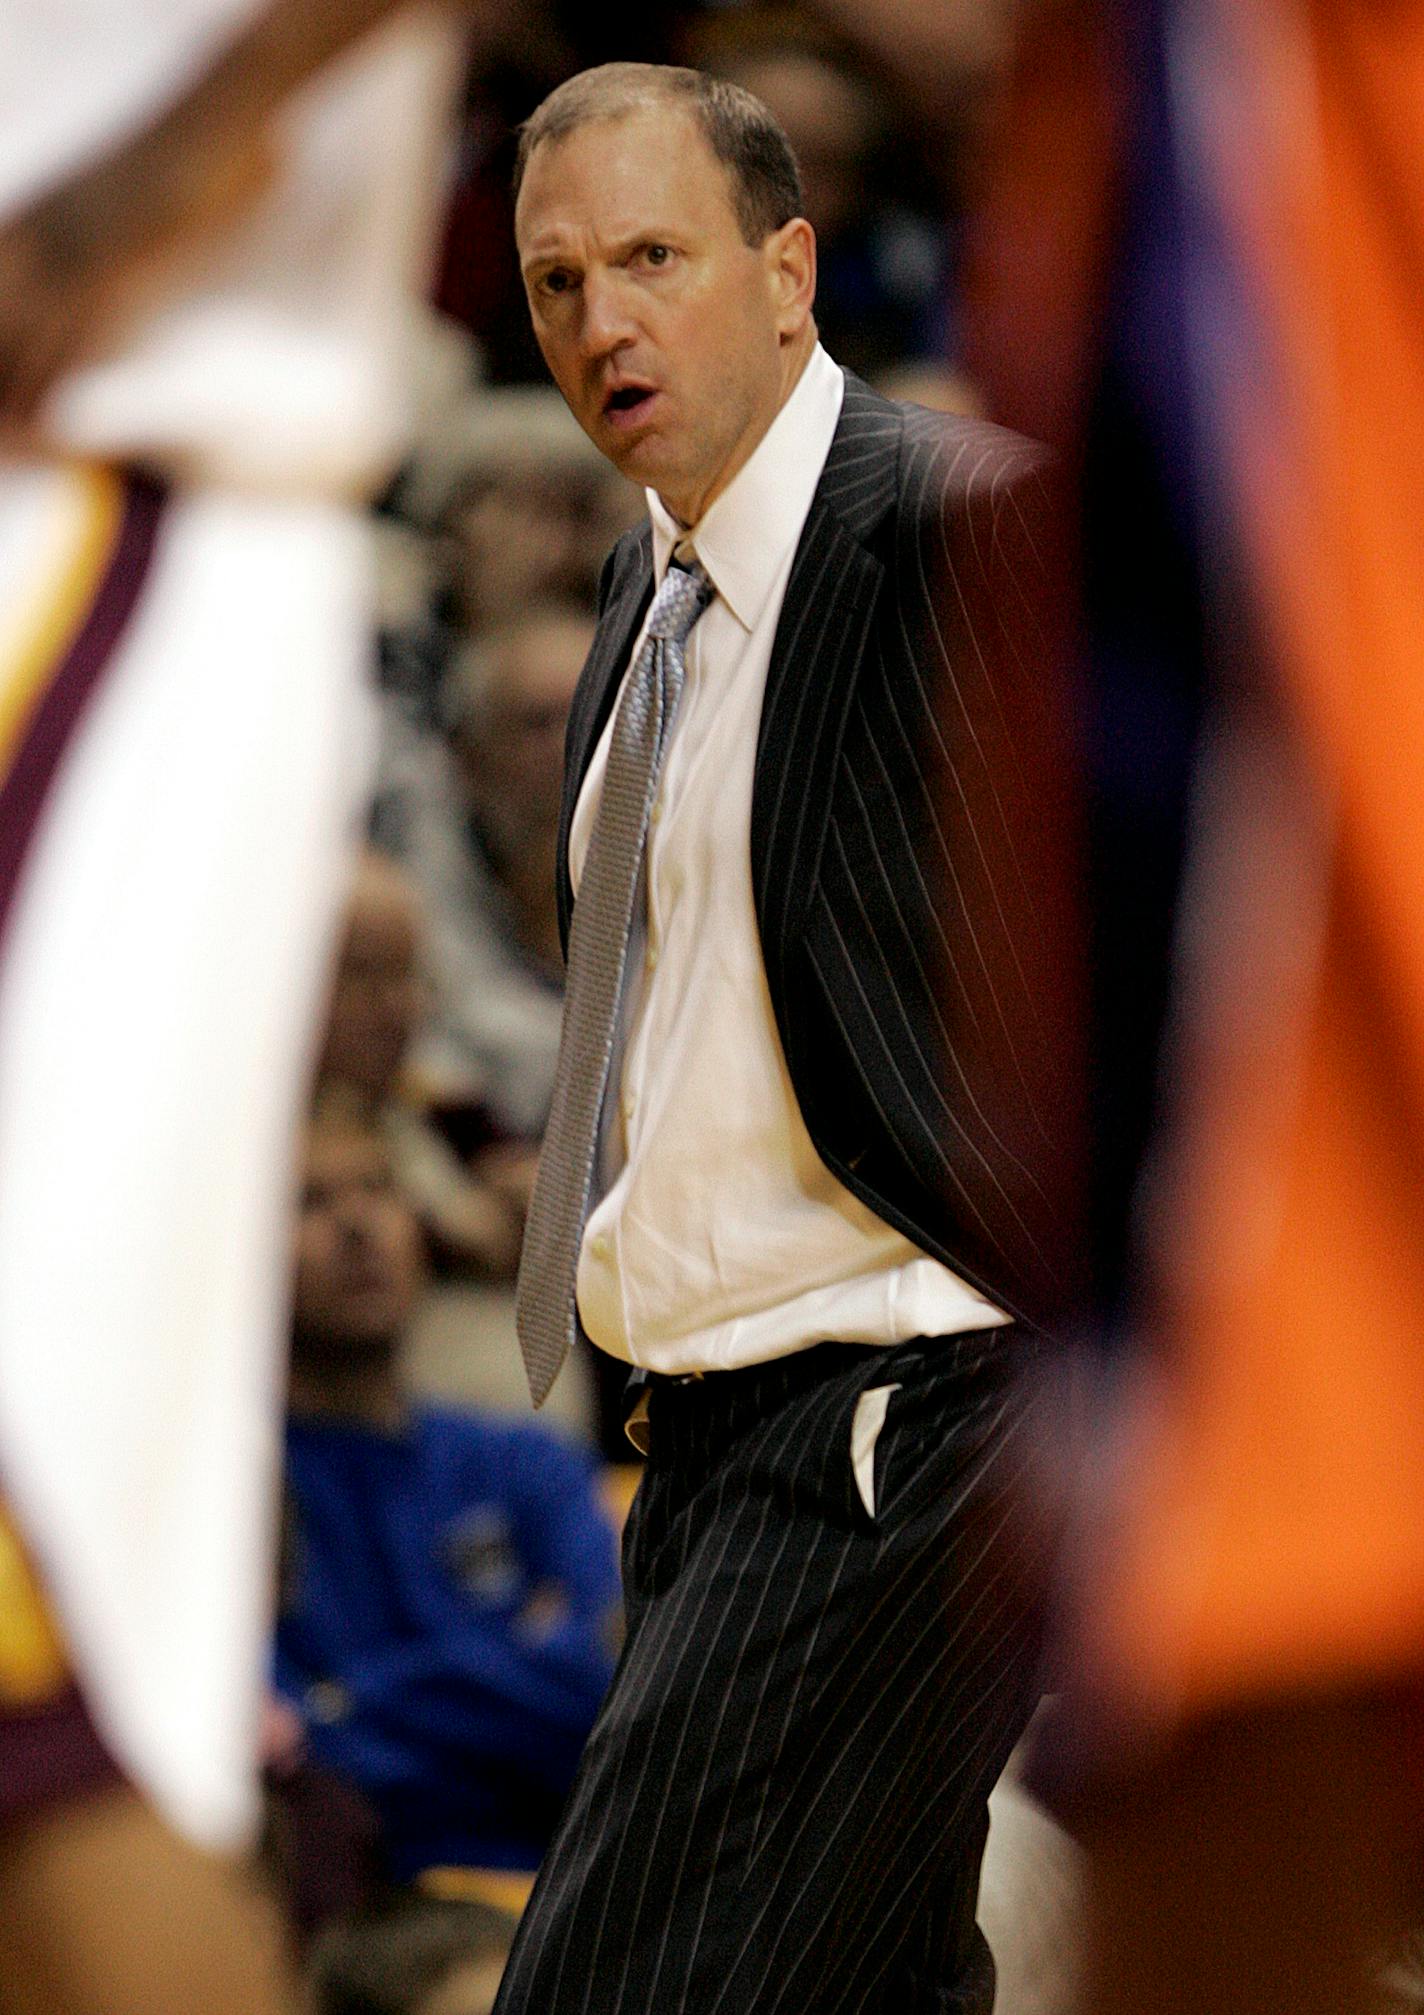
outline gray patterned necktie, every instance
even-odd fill
[[[643,644],[625,682],[609,744],[602,795],[593,825],[570,932],[563,1026],[554,1092],[525,1231],[516,1298],[516,1322],[534,1406],[546,1399],[576,1334],[576,1278],[598,1147],[600,1117],[613,1053],[649,817],[684,683],[686,637],[715,594],[700,566],[690,570],[674,563],[653,601]]]

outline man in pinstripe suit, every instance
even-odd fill
[[[1056,1297],[1051,1002],[1062,973],[1045,904],[1055,788],[1033,604],[1041,586],[1039,454],[1002,431],[891,404],[840,372],[816,343],[815,249],[786,140],[754,98],[692,72],[618,64],[574,78],[544,103],[522,136],[516,229],[535,330],[557,383],[594,442],[647,489],[651,522],[619,542],[604,571],[599,630],[570,718],[559,890],[566,932],[596,827],[613,719],[655,593],[673,562],[702,569],[711,597],[685,642],[685,682],[652,809],[591,1211],[574,1245],[578,1320],[596,1344],[634,1366],[649,1461],[625,1540],[628,1644],[501,1990],[503,2015],[727,2015],[989,2009],[994,1968],[973,1919],[988,1792],[1031,1707],[1043,1539],[1023,1501],[1032,1409],[1021,1361]]]

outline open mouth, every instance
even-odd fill
[[[654,388],[644,385],[629,384],[615,388],[607,397],[604,404],[604,417],[615,424],[622,425],[638,420],[648,411],[656,394]]]

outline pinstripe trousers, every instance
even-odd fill
[[[627,1635],[620,1663],[514,1945],[496,2015],[980,2015],[993,2006],[993,1961],[974,1921],[988,1794],[1034,1704],[1044,1540],[1026,1491],[1035,1404],[1013,1331],[1001,1329],[880,1349],[826,1343],[790,1359],[692,1381],[653,1380],[648,1465],[624,1535]],[[896,1385],[876,1448],[873,1514],[857,1486],[850,1447],[857,1400],[876,1386]]]

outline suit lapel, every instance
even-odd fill
[[[884,570],[868,543],[893,504],[901,427],[899,409],[848,374],[842,413],[793,563],[773,646],[760,725],[752,801],[751,842],[754,899],[772,1000],[784,1000],[783,965],[809,898],[829,811],[832,778],[844,723],[863,657]]]
[[[578,703],[571,716],[569,744],[566,751],[568,775],[576,795],[612,706],[637,628],[645,611],[652,587],[651,534],[645,527],[630,542],[630,548],[615,574],[607,608],[598,624],[590,654],[580,680]]]
[[[559,901],[561,925],[566,940],[573,899],[568,863],[569,838],[579,790],[616,697],[634,639],[649,602],[652,587],[651,530],[646,527],[631,535],[615,571],[608,602],[600,619],[571,710],[566,742],[563,798],[559,842]]]

